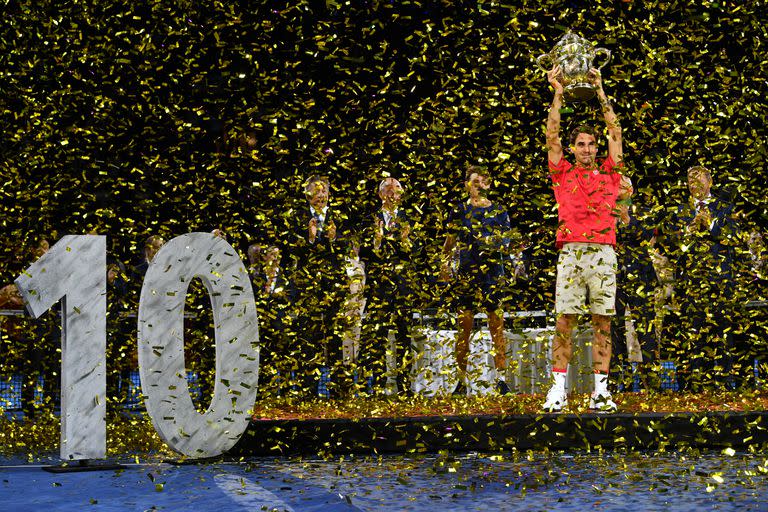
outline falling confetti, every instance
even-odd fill
[[[415,310],[436,306],[444,293],[437,276],[450,207],[464,197],[462,175],[468,162],[489,166],[495,178],[493,200],[509,209],[529,266],[527,280],[510,291],[509,310],[549,310],[553,302],[557,211],[546,172],[544,125],[552,92],[534,60],[570,29],[614,53],[602,75],[623,127],[625,169],[636,186],[633,204],[643,206],[646,222],[663,227],[688,198],[685,169],[696,164],[712,169],[715,193],[730,200],[740,231],[728,240],[741,262],[749,259],[747,239],[756,232],[766,236],[765,168],[766,70],[766,4],[760,1],[648,2],[601,2],[582,12],[576,2],[460,3],[429,1],[268,2],[261,5],[215,2],[204,5],[180,1],[147,3],[69,2],[62,4],[4,1],[0,37],[3,100],[0,115],[5,141],[0,150],[0,206],[3,237],[0,277],[8,285],[29,265],[42,238],[52,243],[66,233],[108,235],[109,257],[116,277],[109,291],[109,394],[116,403],[118,386],[136,366],[135,312],[142,277],[134,271],[150,234],[170,238],[188,232],[221,229],[246,262],[250,244],[278,245],[287,267],[296,248],[287,236],[294,213],[306,205],[301,186],[312,175],[328,175],[332,187],[331,206],[346,211],[345,229],[365,224],[378,206],[377,185],[386,176],[398,177],[406,190],[403,206],[415,221],[410,230],[422,243],[407,277],[416,284],[410,306]],[[3,317],[0,375],[8,375],[42,358],[51,381],[57,364],[56,319],[51,315],[37,323]],[[746,266],[735,269],[733,330],[746,357],[766,356],[766,309],[745,307],[750,300],[765,299],[765,266],[758,276]],[[204,287],[194,280],[187,300],[190,370],[199,376],[201,394],[210,393],[214,384],[213,321]],[[583,122],[603,126],[595,101],[565,106],[562,131]],[[357,415],[398,413],[382,403],[362,401]],[[670,331],[667,357],[686,350],[683,333]],[[674,261],[682,247],[671,237],[659,241],[666,252],[657,257]],[[672,411],[699,407],[686,396],[664,398]],[[24,340],[46,332],[43,354],[28,350]],[[126,430],[110,442],[126,447],[134,442]],[[41,423],[36,438],[57,435]],[[292,354],[293,364],[302,364],[302,352]],[[655,289],[641,293],[651,301]]]

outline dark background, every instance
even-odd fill
[[[91,2],[1,1],[0,40],[0,193],[3,242],[0,275],[8,283],[30,262],[27,251],[42,236],[53,242],[65,234],[97,233],[109,235],[110,255],[127,263],[136,262],[145,237],[156,232],[168,238],[188,232],[222,228],[242,255],[251,241],[281,242],[283,219],[303,201],[301,183],[316,172],[332,177],[334,201],[347,205],[356,216],[376,205],[376,184],[388,173],[401,179],[407,190],[406,204],[419,212],[423,236],[434,241],[427,252],[432,255],[443,242],[443,220],[451,203],[463,197],[463,167],[470,162],[485,162],[495,174],[494,199],[508,207],[535,263],[531,292],[543,305],[551,301],[556,207],[547,176],[544,129],[552,92],[534,58],[548,51],[569,28],[614,54],[602,74],[624,129],[626,171],[635,180],[636,201],[660,215],[686,198],[685,170],[696,163],[713,169],[716,193],[732,196],[745,225],[764,223],[766,82],[766,11],[765,2],[599,2],[527,1],[503,3],[431,1],[107,2]],[[563,120],[563,132],[583,120],[603,125],[597,101],[571,105]]]

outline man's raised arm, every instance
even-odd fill
[[[596,88],[597,96],[600,102],[606,124],[608,131],[608,148],[609,154],[617,165],[622,162],[623,155],[622,136],[622,131],[618,119],[606,94],[603,88],[601,76],[599,70],[593,68],[590,71],[590,76]]]
[[[549,81],[555,90],[554,98],[548,116],[546,132],[546,141],[549,161],[555,164],[559,163],[563,155],[563,150],[560,138],[560,120],[561,122],[560,110],[562,106],[563,86],[556,78],[560,71],[560,67],[556,66],[546,74]]]

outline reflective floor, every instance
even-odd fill
[[[43,471],[40,465],[5,459],[0,467],[0,510],[193,510],[260,511],[437,510],[441,512],[473,510],[623,510],[636,512],[650,510],[768,510],[768,462],[763,456],[721,453],[687,454],[594,454],[510,454],[486,456],[480,454],[364,457],[345,457],[332,460],[265,458],[238,463],[222,463],[179,466],[161,462],[130,462],[126,470],[56,474]]]

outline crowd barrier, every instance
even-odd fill
[[[554,314],[546,311],[519,311],[505,313],[506,324],[513,326],[504,331],[507,361],[507,368],[504,378],[513,393],[530,394],[545,393],[550,383],[551,367],[551,345],[554,335]],[[411,334],[414,359],[411,371],[412,391],[425,396],[434,396],[451,393],[458,383],[454,350],[456,330],[445,327],[452,322],[449,317],[437,315],[433,312],[420,312],[413,315],[414,325]],[[484,395],[495,392],[495,384],[499,377],[494,366],[494,350],[485,314],[476,314],[475,328],[470,339],[467,391],[468,395]],[[569,391],[583,393],[591,392],[593,385],[592,356],[591,348],[592,330],[588,322],[577,327],[574,333],[573,356],[565,384]],[[10,412],[21,408],[21,385],[24,377],[20,372],[0,376],[0,408]],[[117,388],[126,410],[142,409],[139,372],[135,370],[121,375]],[[662,389],[678,391],[674,361],[662,361]],[[188,380],[193,398],[202,399],[197,373],[189,372]],[[327,385],[331,379],[329,369],[322,369],[318,390],[320,395],[327,395]],[[39,377],[34,397],[37,404],[43,403],[43,378]],[[26,316],[25,310],[0,310],[0,316]],[[387,361],[390,371],[394,366],[394,340],[392,339]],[[756,300],[746,304],[747,308],[767,308],[768,302]],[[639,391],[639,379],[635,378],[630,387],[627,391]],[[394,378],[387,384],[394,393]],[[754,376],[758,377],[757,361],[755,361]],[[184,313],[192,319],[194,314]]]

